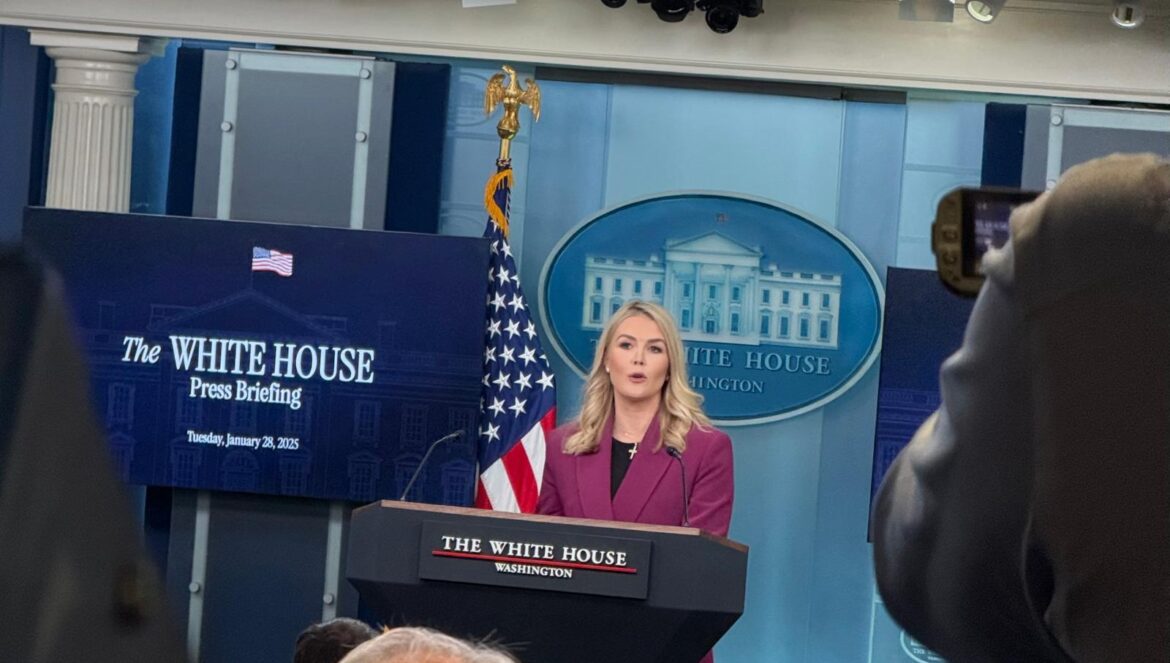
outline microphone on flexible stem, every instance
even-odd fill
[[[687,488],[685,474],[685,464],[683,460],[682,455],[677,449],[667,446],[666,451],[671,457],[679,462],[682,481],[682,490],[684,513],[683,526],[690,527],[689,518],[689,497],[687,492]]]
[[[440,438],[431,444],[412,476],[398,501],[405,501],[408,494],[413,485],[420,475],[432,452],[441,444],[449,440],[464,436],[464,430],[460,429],[455,431]]]

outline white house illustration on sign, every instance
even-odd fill
[[[839,313],[842,278],[839,274],[780,269],[774,263],[763,268],[764,254],[760,248],[744,245],[717,231],[690,238],[666,241],[661,253],[639,260],[590,255],[586,257],[582,329],[600,330],[612,314],[627,300],[640,299],[663,304],[678,321],[684,340],[754,345],[768,344],[836,349],[838,344]]]

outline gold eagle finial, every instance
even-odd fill
[[[502,140],[509,141],[515,137],[519,129],[518,113],[520,106],[525,105],[529,107],[535,121],[539,121],[541,96],[539,87],[533,79],[527,78],[523,90],[518,84],[515,69],[505,64],[502,68],[503,73],[496,73],[489,79],[485,93],[484,102],[485,115],[490,115],[501,102],[504,108],[503,117],[497,125],[497,133]]]

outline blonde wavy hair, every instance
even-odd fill
[[[711,425],[701,406],[703,398],[689,386],[683,345],[677,326],[668,311],[656,304],[639,300],[630,300],[617,310],[608,322],[597,344],[593,363],[585,385],[583,404],[578,420],[580,428],[564,442],[564,453],[578,455],[597,451],[602,431],[614,411],[614,393],[612,383],[605,369],[606,352],[613,341],[618,327],[626,320],[637,315],[645,316],[657,324],[662,333],[669,363],[668,376],[663,386],[659,412],[661,436],[659,446],[665,445],[683,453],[686,446],[685,437],[693,425],[708,430]]]

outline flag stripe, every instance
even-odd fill
[[[504,467],[503,459],[500,459],[481,474],[481,482],[484,489],[481,493],[490,504],[492,509],[498,511],[519,512],[519,504],[514,493],[511,482]]]
[[[283,276],[292,276],[292,270],[291,266],[283,266],[275,264],[253,262],[252,271],[267,271],[276,273]]]
[[[554,405],[540,421],[540,426],[521,439],[533,467],[543,468],[546,462],[547,448],[546,442],[551,432],[555,427],[556,415],[556,409]],[[543,471],[535,477],[538,496],[543,482]],[[540,431],[541,435],[533,435],[535,431]]]
[[[475,502],[475,506],[482,509],[493,510],[494,508],[489,497],[488,496],[486,487],[483,478],[481,473],[481,475],[477,482],[477,486]]]
[[[538,486],[533,467],[529,458],[524,443],[516,445],[506,454],[501,459],[511,484],[514,495],[521,512],[528,513],[536,512]],[[538,425],[526,434],[525,438],[536,436],[540,437],[540,443],[543,444],[543,430]]]

